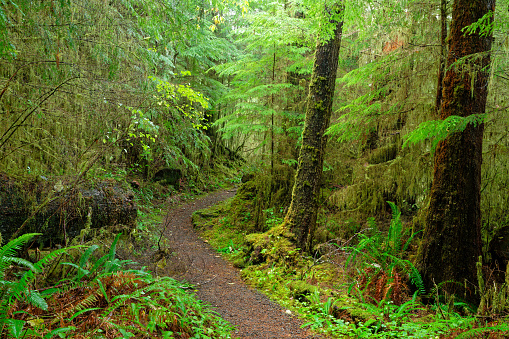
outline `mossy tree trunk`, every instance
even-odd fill
[[[440,9],[440,20],[441,24],[440,37],[440,58],[437,82],[436,107],[437,113],[440,109],[442,100],[443,88],[443,81],[446,67],[447,49],[447,0],[441,0]]]
[[[425,285],[429,289],[443,282],[450,282],[440,286],[440,292],[447,292],[474,302],[478,300],[474,293],[477,279],[476,274],[476,262],[481,252],[481,244],[480,231],[481,227],[480,194],[482,154],[483,123],[476,126],[468,125],[464,131],[453,134],[439,144],[436,150],[434,165],[434,176],[426,218],[423,242],[419,252],[418,263]],[[454,1],[450,38],[450,44],[447,63],[449,67],[445,75],[440,113],[441,120],[453,115],[465,117],[474,114],[481,114],[485,112],[489,74],[487,70],[490,62],[489,52],[491,47],[492,37],[475,34],[465,34],[461,29],[477,21],[494,8],[495,1],[487,0],[458,0]],[[456,66],[452,64],[464,57],[467,57]]]
[[[334,93],[342,31],[343,21],[336,18],[342,18],[344,8],[343,1],[338,1],[330,8],[325,8],[329,16],[329,23],[335,26],[332,36],[326,41],[319,41],[316,48],[313,72],[310,84],[302,144],[299,156],[297,173],[292,193],[292,200],[283,225],[289,228],[294,235],[297,245],[303,249],[309,250],[316,224],[320,186],[323,167],[324,152],[326,147],[327,138],[324,134],[329,125]]]

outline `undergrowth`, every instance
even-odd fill
[[[378,228],[373,218],[369,220],[365,229],[349,240],[335,239],[316,247],[320,250],[312,256],[304,253],[297,248],[286,248],[288,255],[270,255],[279,251],[276,247],[283,243],[278,241],[279,233],[275,232],[283,216],[272,209],[264,211],[268,232],[248,235],[244,225],[238,225],[238,211],[248,214],[243,207],[228,202],[197,212],[194,219],[195,225],[211,245],[226,258],[242,269],[241,273],[244,280],[293,313],[304,319],[304,327],[335,338],[457,338],[505,338],[509,327],[503,317],[480,317],[461,303],[439,298],[434,304],[424,305],[420,298],[433,291],[425,291],[420,274],[408,257],[408,251],[416,234],[406,231],[396,204],[390,203],[392,217],[388,229],[384,232]],[[254,238],[267,240],[257,242],[249,241]]]
[[[116,257],[116,247],[121,234],[117,235],[108,253],[98,257],[94,255],[99,246],[93,246],[86,248],[76,262],[63,263],[68,267],[66,278],[51,286],[43,286],[45,269],[69,249],[63,249],[52,252],[34,264],[15,256],[18,249],[37,234],[26,234],[12,241],[0,248],[1,297],[0,312],[0,329],[2,338],[192,338],[229,338],[232,327],[199,301],[195,300],[187,291],[191,286],[167,277],[155,277],[148,271],[127,268],[132,262],[128,260],[121,260]],[[10,264],[27,268],[21,275],[7,276],[6,271]]]

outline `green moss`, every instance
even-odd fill
[[[213,227],[216,223],[216,219],[223,215],[226,210],[228,210],[228,201],[226,201],[209,208],[196,211],[192,214],[192,221],[194,226],[199,229],[209,229]]]
[[[290,281],[287,285],[287,286],[290,290],[292,297],[300,301],[303,301],[306,296],[313,294],[318,292],[320,290],[315,286],[310,284],[304,281],[298,280],[293,280],[295,281]]]
[[[266,232],[250,234],[246,236],[246,241],[254,251],[255,254],[260,256],[257,261],[267,261],[271,262],[288,261],[294,261],[299,252],[296,249],[291,240],[295,237],[288,229],[286,223],[282,223]]]
[[[377,164],[386,162],[395,159],[398,153],[399,149],[399,142],[398,144],[394,143],[396,144],[390,144],[383,147],[378,148],[372,152],[370,156],[366,159],[369,164]]]

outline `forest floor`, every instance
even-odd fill
[[[213,306],[216,312],[237,328],[232,337],[237,338],[293,338],[297,339],[314,338],[323,338],[299,327],[303,324],[300,320],[256,290],[246,285],[240,278],[240,271],[222,258],[211,246],[201,239],[193,227],[191,217],[194,211],[214,205],[235,195],[236,189],[230,189],[213,193],[170,210],[163,225],[165,229],[164,235],[167,239],[172,256],[164,270],[170,275],[187,281],[195,285],[196,297]]]

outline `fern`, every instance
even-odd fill
[[[392,218],[390,224],[389,232],[388,237],[388,245],[390,248],[392,254],[396,254],[400,252],[401,245],[402,231],[401,213],[397,206],[393,202],[387,201],[392,211]]]
[[[459,339],[478,338],[483,334],[489,332],[489,333],[502,332],[509,332],[509,324],[502,323],[495,326],[491,326],[478,328],[474,328],[460,334],[455,338]]]
[[[410,281],[417,288],[417,293],[421,295],[425,293],[424,285],[421,276],[413,263],[402,257],[416,234],[412,234],[402,247],[402,241],[404,234],[401,219],[401,213],[398,207],[392,202],[388,202],[392,211],[392,218],[387,236],[384,240],[381,235],[377,230],[371,238],[363,234],[359,234],[360,240],[357,246],[347,248],[351,251],[346,263],[347,267],[357,260],[359,255],[364,258],[362,265],[368,266],[362,272],[363,280],[367,279],[367,275],[371,276],[365,286],[367,287],[373,284],[372,279],[376,279],[377,284],[392,285],[386,278],[390,277],[393,279],[399,279],[398,271],[407,275]],[[377,286],[377,296],[382,291],[384,286]],[[370,220],[370,226],[376,230],[376,225],[373,220]],[[381,279],[380,274],[385,277],[386,280]],[[385,286],[387,291],[390,286]]]
[[[486,114],[475,114],[466,117],[454,116],[456,115],[450,116],[443,120],[432,120],[421,123],[417,129],[404,136],[403,149],[410,143],[415,144],[428,140],[431,140],[432,145],[431,150],[433,153],[440,141],[444,140],[449,136],[455,133],[463,131],[469,124],[476,126],[484,122]]]

